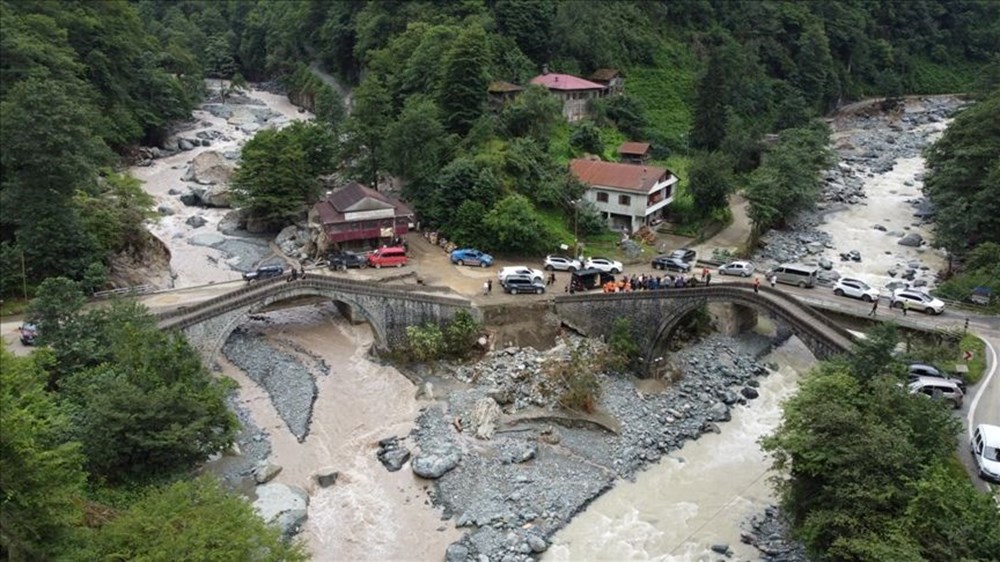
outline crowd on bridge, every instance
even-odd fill
[[[642,274],[623,277],[617,280],[612,277],[601,285],[602,293],[615,293],[672,289],[678,289],[687,287],[706,286],[710,284],[712,275],[706,268],[701,272],[701,276],[692,275],[688,276],[682,275],[664,275]],[[576,285],[572,279],[565,292],[573,293],[587,291],[586,287]]]

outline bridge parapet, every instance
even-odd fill
[[[416,291],[407,286],[391,286],[308,274],[303,278],[290,282],[285,279],[269,280],[253,284],[187,308],[166,312],[157,316],[159,326],[164,329],[181,329],[208,360],[217,352],[230,332],[250,315],[276,302],[305,297],[321,297],[345,304],[369,322],[375,335],[376,346],[381,349],[396,347],[405,341],[405,327],[430,322],[439,324],[451,318],[459,310],[467,310],[476,317],[481,316],[469,300],[458,296],[428,294]]]
[[[676,288],[626,293],[602,294],[591,293],[560,296],[555,299],[557,314],[570,326],[589,336],[609,336],[615,318],[623,316],[631,319],[633,335],[639,343],[648,366],[658,344],[663,338],[669,338],[684,317],[708,302],[727,302],[763,310],[783,322],[820,358],[847,352],[853,347],[854,339],[850,333],[819,312],[789,295],[763,286],[757,293],[749,285],[733,283],[721,283],[706,287]]]

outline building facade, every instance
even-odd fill
[[[626,229],[633,233],[643,226],[654,226],[663,220],[663,212],[673,200],[675,186],[679,180],[671,171],[660,167],[579,159],[573,159],[570,164],[570,172],[589,188],[584,196],[606,217],[610,228],[617,230]]]
[[[561,100],[563,105],[562,114],[569,122],[577,122],[589,116],[590,112],[589,104],[591,100],[602,98],[607,94],[607,89],[603,85],[567,74],[544,73],[530,80],[531,84],[545,87],[554,95]]]
[[[321,255],[332,249],[364,249],[377,247],[407,234],[415,225],[414,213],[403,203],[356,182],[352,182],[329,193],[313,206],[309,214],[310,229],[316,231],[317,250]]]

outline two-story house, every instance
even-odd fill
[[[652,166],[579,159],[573,159],[570,164],[570,172],[589,188],[584,197],[593,203],[608,221],[609,227],[618,230],[626,228],[633,233],[644,225],[652,226],[662,221],[664,209],[672,202],[674,194],[673,190],[678,178],[668,169]]]
[[[607,90],[604,85],[589,81],[572,75],[543,72],[544,73],[531,79],[530,84],[544,86],[563,103],[563,116],[570,122],[580,121],[589,115],[589,101],[606,96]]]
[[[404,236],[414,225],[414,213],[403,203],[356,182],[351,182],[346,185],[329,193],[312,207],[308,217],[310,229],[320,231],[314,234],[318,251],[321,255],[329,249],[337,248],[342,249],[375,247],[391,239]]]

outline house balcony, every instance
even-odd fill
[[[648,196],[644,215],[648,216],[662,209],[670,204],[673,200],[673,191],[669,186],[654,192]]]

